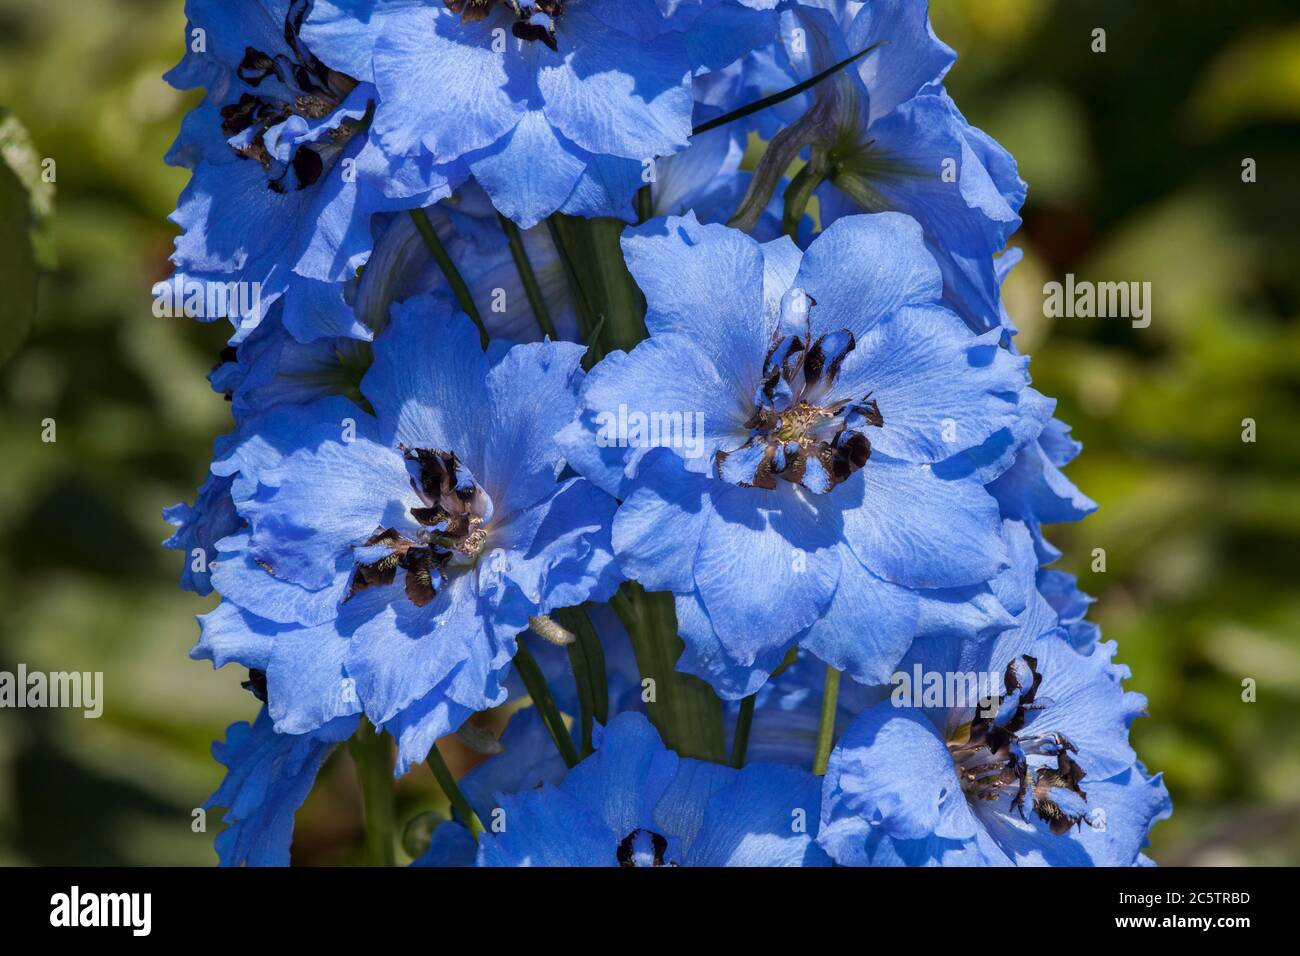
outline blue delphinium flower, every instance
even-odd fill
[[[686,148],[692,130],[692,74],[729,63],[770,38],[775,27],[773,0],[702,0],[664,5],[653,0],[621,0],[616,4],[568,0],[318,0],[303,31],[307,41],[327,59],[362,80],[373,81],[380,97],[372,123],[383,148],[394,158],[420,156],[439,166],[465,165],[503,213],[528,228],[556,210],[576,215],[630,215],[630,197],[643,183],[644,164]]]
[[[210,562],[215,561],[217,542],[238,530],[242,522],[235,509],[231,493],[232,478],[209,473],[199,490],[194,505],[179,503],[163,510],[163,518],[177,529],[163,544],[165,548],[181,551],[185,559],[181,577],[181,588],[205,596],[212,591]]]
[[[228,727],[226,740],[212,745],[215,758],[229,769],[224,780],[205,806],[227,808],[224,815],[226,827],[214,841],[222,866],[288,866],[295,814],[312,788],[323,762],[337,744],[349,738],[358,726],[356,718],[340,717],[305,735],[277,734],[265,707],[252,724],[237,722]]]
[[[1011,466],[989,484],[989,490],[997,500],[1004,516],[1025,522],[1032,533],[1041,563],[1047,564],[1061,557],[1061,552],[1045,538],[1042,532],[1042,525],[1077,521],[1096,510],[1096,504],[1079,490],[1060,470],[1077,456],[1083,446],[1070,436],[1070,428],[1059,420],[1051,418],[1035,438],[1019,449]]]
[[[357,406],[343,395],[351,375],[360,380],[359,362],[368,363],[369,344],[348,339],[321,340],[308,344],[297,343],[274,322],[261,325],[240,347],[241,360],[222,363],[210,376],[215,388],[229,391],[238,423],[234,431],[216,440],[212,464],[193,505],[181,503],[165,509],[162,516],[177,529],[163,546],[185,553],[181,582],[183,588],[205,595],[212,591],[212,578],[222,572],[216,567],[223,542],[236,536],[246,523],[236,509],[234,494],[253,494],[257,481],[246,476],[277,466],[285,455],[301,448],[301,433],[322,421],[338,422],[357,413]],[[272,421],[280,427],[265,428]]]
[[[551,436],[573,414],[582,347],[560,343],[496,347],[484,355],[472,324],[435,300],[418,299],[397,308],[391,326],[376,340],[374,364],[361,385],[374,417],[354,406],[346,415],[323,399],[321,419],[304,426],[301,405],[270,413],[261,427],[268,436],[293,436],[299,450],[277,458],[242,457],[232,495],[248,529],[223,540],[214,582],[227,601],[207,618],[198,655],[215,657],[213,646],[259,640],[271,647],[266,674],[269,711],[278,730],[302,734],[337,716],[361,711],[399,740],[398,773],[425,757],[434,739],[457,728],[470,713],[501,703],[516,636],[536,613],[608,597],[619,581],[608,543],[614,501],[583,479],[557,480],[562,458]]]
[[[1015,441],[988,458],[997,456],[996,469],[990,470],[984,463],[983,472],[1004,517],[1024,523],[1030,531],[1041,564],[1049,564],[1062,554],[1042,533],[1042,525],[1078,521],[1096,510],[1097,505],[1077,488],[1062,471],[1081,451],[1082,445],[1070,436],[1070,426],[1052,416],[1056,403],[1033,391],[1033,414],[1026,417],[1025,426],[1015,435]],[[1022,257],[1021,250],[1012,248],[998,258],[994,265],[998,284],[1002,284]],[[1004,347],[1018,354],[1016,339],[1018,332],[1003,304],[998,302]]]
[[[185,120],[167,162],[191,168],[193,177],[171,218],[182,228],[173,257],[179,280],[194,284],[245,283],[246,289],[229,316],[240,340],[259,324],[272,304],[284,300],[284,326],[301,341],[336,334],[368,339],[370,331],[358,323],[341,295],[340,281],[352,275],[370,251],[369,217],[379,211],[421,206],[448,195],[462,174],[385,156],[371,141],[369,122],[376,98],[375,87],[329,65],[301,37],[309,0],[187,0],[186,56],[166,78],[178,88],[207,87],[205,99]]]
[[[571,464],[625,501],[615,520],[614,544],[624,571],[652,590],[672,590],[687,651],[681,666],[708,678],[725,697],[750,694],[796,642],[864,683],[882,682],[909,646],[921,620],[966,606],[971,594],[949,589],[983,589],[1006,566],[997,507],[978,474],[963,466],[947,477],[942,466],[1010,432],[1018,424],[1026,363],[997,346],[996,331],[979,338],[939,304],[940,274],[914,221],[898,214],[876,214],[837,221],[802,254],[787,238],[762,245],[733,229],[699,225],[693,217],[661,219],[629,232],[624,241],[628,264],[647,298],[649,338],[629,353],[612,353],[590,373],[581,393],[582,416],[561,435]]]
[[[522,865],[1139,864],[1149,827],[1169,812],[1168,795],[1128,746],[1128,725],[1145,707],[1086,614],[1090,600],[1068,574],[1043,568],[1058,556],[1042,526],[1081,518],[1095,507],[1060,471],[1080,449],[1030,380],[999,290],[1020,252],[1005,249],[1026,192],[1010,154],[964,119],[941,85],[956,55],[932,33],[925,0],[187,0],[186,57],[167,77],[180,88],[207,88],[167,158],[194,171],[177,210],[177,290],[258,288],[226,311],[236,330],[210,382],[230,400],[235,428],[219,440],[197,501],[164,512],[176,529],[166,546],[187,552],[182,586],[223,598],[202,622],[195,658],[245,666],[262,710],[213,747],[228,775],[207,805],[228,807],[217,848],[223,864],[287,864],[294,818],[331,749],[368,720],[395,740],[399,777],[472,714],[527,696],[492,755],[459,780],[459,791],[488,830],[477,841],[459,810],[436,830],[416,866]],[[639,661],[658,639],[634,599],[604,607],[624,577],[673,596],[684,671],[702,676],[721,694],[730,734],[751,717],[745,769],[681,757],[662,743],[690,744],[647,696]],[[562,251],[542,219],[555,213],[642,222],[623,234],[622,252],[648,307],[646,340],[581,372],[588,307],[613,306],[606,234],[571,222],[575,242]],[[800,95],[694,137],[691,130],[869,48],[870,53]],[[985,676],[980,698],[896,697],[899,675]],[[602,649],[546,645],[554,625],[535,617],[584,603]],[[581,749],[595,720],[594,752],[569,769],[550,704],[574,718],[567,734]],[[834,750],[824,779],[806,771],[823,744],[822,706],[834,706]],[[546,309],[530,297],[504,216],[514,221]],[[526,641],[546,689],[511,668]],[[469,293],[491,343],[450,302]],[[768,142],[756,170],[740,168],[755,133]],[[635,310],[601,317],[633,332]],[[605,659],[601,680],[573,661]],[[834,692],[827,665],[853,679]]]
[[[918,644],[900,666],[900,674],[936,675],[938,683],[917,685],[864,711],[834,747],[825,778],[819,842],[839,863],[853,865],[1080,865],[1127,866],[1145,862],[1140,853],[1152,824],[1170,814],[1169,797],[1159,776],[1148,776],[1128,742],[1128,726],[1145,711],[1145,698],[1121,687],[1129,669],[1113,663],[1115,643],[1101,643],[1087,656],[1074,649],[1046,599],[1034,592],[1014,628],[986,643],[935,640]],[[1032,588],[1036,566],[1027,531],[1018,528],[1018,574]],[[980,675],[987,675],[992,693],[976,697]]]
[[[614,718],[604,730],[597,751],[567,773],[560,783],[498,797],[504,826],[481,836],[477,860],[479,866],[821,866],[830,863],[814,841],[818,780],[806,771],[777,764],[751,764],[742,770],[678,756],[664,747],[652,725],[640,714],[625,714]]]
[[[826,672],[825,666],[805,652],[788,658],[756,694],[747,751],[750,759],[811,765],[816,751]],[[1071,575],[1038,568],[1036,579],[1032,576],[1036,565],[1029,530],[1022,522],[1003,520],[1003,537],[1012,564],[990,584],[998,602],[1007,612],[1004,625],[993,630],[984,640],[990,640],[1000,632],[1016,626],[1034,601],[1040,614],[1045,600],[1076,649],[1087,655],[1100,637],[1098,628],[1084,617],[1092,599],[1078,590]],[[902,671],[890,675],[889,683],[869,686],[854,682],[842,683],[836,696],[836,717],[832,739],[840,739],[859,713],[888,698]],[[739,716],[740,701],[729,701],[726,706],[729,735]],[[960,632],[948,631],[948,642],[941,641],[934,646],[944,649],[952,639],[967,640]],[[926,641],[921,641],[911,659],[925,655]],[[1036,581],[1039,595],[1031,596]]]
[[[493,755],[468,771],[458,782],[458,786],[480,821],[486,826],[499,828],[504,820],[499,803],[503,796],[562,781],[566,768],[550,737],[550,732],[536,707],[525,707],[512,714],[499,742],[501,752]],[[419,867],[474,866],[478,848],[464,820],[456,817],[435,827],[429,847],[411,865]]]
[[[927,244],[943,272],[946,303],[980,333],[996,324],[999,314],[999,281],[993,261],[1020,224],[1019,211],[1027,193],[1011,155],[986,134],[966,121],[941,84],[956,55],[933,34],[925,0],[874,0],[870,3],[804,1],[785,6],[774,45],[736,66],[701,81],[703,100],[721,108],[731,108],[790,87],[868,48],[869,54],[804,95],[756,115],[752,125],[772,141],[755,177],[759,186],[785,170],[799,152],[810,150],[810,173],[819,169],[816,191],[823,228],[844,215],[885,210],[905,211],[923,226]]]
[[[1037,585],[1039,592],[1057,614],[1059,622],[1071,644],[1082,653],[1090,654],[1100,639],[1100,630],[1097,625],[1087,620],[1085,616],[1089,607],[1096,599],[1079,589],[1073,576],[1058,570],[1040,569],[1037,576]]]

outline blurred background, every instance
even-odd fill
[[[1155,830],[1151,854],[1162,864],[1280,864],[1300,861],[1300,229],[1300,18],[1293,0],[1102,0],[933,0],[935,30],[961,54],[948,86],[967,117],[1011,149],[1030,188],[1019,244],[1027,254],[1008,282],[1007,302],[1036,381],[1087,448],[1067,474],[1102,507],[1083,523],[1050,531],[1082,586],[1099,599],[1092,612],[1135,675],[1128,686],[1149,695],[1151,716],[1134,726],[1134,743],[1149,768],[1164,770],[1176,813]],[[216,436],[229,428],[227,404],[206,385],[228,327],[153,317],[149,286],[166,275],[173,228],[165,221],[187,176],[161,160],[192,97],[171,90],[159,78],[181,55],[182,0],[101,0],[95,3],[0,0],[0,621],[0,669],[104,671],[109,706],[97,721],[68,710],[0,710],[0,864],[211,864],[211,833],[192,833],[190,816],[221,779],[208,747],[230,722],[255,715],[236,668],[217,673],[186,656],[197,635],[193,618],[214,603],[177,589],[181,555],[162,550],[161,507],[194,497]],[[298,820],[297,863],[351,862],[361,851],[360,801],[346,751],[338,752]],[[1044,319],[1042,285],[1070,272],[1080,279],[1152,282],[1153,322],[1142,330],[1121,319]],[[436,805],[431,784],[418,774],[400,787],[401,818]],[[1091,52],[1095,28],[1106,29],[1106,53]],[[1257,681],[1255,702],[1243,702],[1243,679]],[[1095,548],[1106,551],[1105,573],[1091,570]],[[1254,159],[1256,182],[1243,182],[1243,160]],[[41,441],[46,419],[54,419],[55,443]],[[1243,441],[1244,419],[1254,420],[1255,441]]]

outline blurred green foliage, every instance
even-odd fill
[[[1100,599],[1092,611],[1135,674],[1130,686],[1149,695],[1151,716],[1134,726],[1135,745],[1150,767],[1165,771],[1176,814],[1156,830],[1152,854],[1161,862],[1282,863],[1300,859],[1300,592],[1294,583],[1300,549],[1300,214],[1300,21],[1290,0],[1238,0],[1232,4],[1117,0],[933,0],[936,31],[962,55],[948,82],[964,113],[1013,151],[1031,188],[1018,244],[1027,254],[1008,282],[1007,302],[1041,390],[1060,399],[1059,412],[1087,447],[1068,473],[1102,508],[1083,524],[1051,530],[1082,586]],[[191,497],[229,412],[204,379],[224,341],[224,328],[152,316],[149,286],[166,275],[172,229],[165,219],[187,177],[160,161],[192,99],[159,80],[182,51],[181,0],[106,0],[93,4],[0,0],[0,357],[18,350],[0,369],[0,669],[103,670],[108,705],[98,721],[65,711],[0,711],[0,863],[211,863],[211,833],[191,832],[191,815],[220,780],[209,741],[255,709],[234,668],[216,675],[185,656],[195,637],[193,617],[213,604],[177,590],[180,556],[160,549],[162,506]],[[299,818],[299,862],[352,862],[360,852],[359,791],[341,752]],[[1149,329],[1116,319],[1044,319],[1042,285],[1070,272],[1082,279],[1151,281],[1155,308]],[[434,806],[426,780],[419,775],[399,791],[402,819]],[[21,326],[27,262],[44,267],[32,329]],[[1107,30],[1106,53],[1091,52],[1093,29]],[[1257,702],[1242,702],[1244,678],[1257,681]],[[1257,182],[1242,182],[1243,159],[1256,160]],[[57,442],[41,441],[44,419],[55,419]],[[1243,419],[1255,421],[1257,441],[1243,442]],[[1105,549],[1106,572],[1092,571],[1096,548]]]

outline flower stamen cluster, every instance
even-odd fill
[[[489,15],[494,5],[508,9],[517,18],[510,29],[516,38],[526,41],[540,41],[553,50],[557,50],[555,31],[560,18],[564,11],[566,0],[536,0],[530,3],[517,0],[444,0],[448,9],[459,16],[464,24],[482,21]]]
[[[355,551],[357,563],[345,600],[368,588],[392,583],[399,568],[406,572],[405,585],[407,597],[419,608],[430,603],[445,583],[448,565],[473,563],[487,540],[492,508],[491,499],[452,452],[400,447],[412,475],[410,484],[424,505],[411,508],[409,513],[421,527],[411,538],[391,527],[380,529]]]
[[[307,120],[323,120],[339,107],[358,81],[325,65],[303,46],[298,35],[309,4],[306,0],[295,0],[286,16],[283,35],[294,56],[282,54],[272,56],[249,45],[236,72],[240,80],[257,89],[267,80],[278,81],[283,91],[266,90],[257,94],[243,93],[237,101],[220,108],[222,130],[239,156],[258,162],[269,174],[268,188],[281,193],[313,185],[363,123],[347,117],[327,132],[325,141],[314,145],[302,144],[293,150],[288,162],[279,161],[265,139],[272,129],[294,116]]]
[[[963,790],[970,799],[995,802],[1010,796],[1010,805],[1024,820],[1026,796],[1032,797],[1033,811],[1058,837],[1085,820],[1087,814],[1067,812],[1053,795],[1056,790],[1067,791],[1085,803],[1088,797],[1080,785],[1087,772],[1071,755],[1079,751],[1066,735],[1053,731],[1025,734],[1024,729],[1035,714],[1051,708],[1053,701],[1037,697],[1043,678],[1036,659],[1025,654],[1008,664],[1004,679],[1006,694],[982,702],[979,716],[953,730],[947,741]],[[1056,767],[1029,768],[1028,756],[1055,756]]]

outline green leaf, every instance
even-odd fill
[[[39,221],[48,217],[52,209],[54,194],[54,185],[43,177],[41,159],[29,132],[17,118],[4,108],[0,106],[0,159],[10,167],[26,190],[33,215]]]
[[[0,366],[14,355],[29,333],[36,311],[38,271],[31,235],[31,215],[28,194],[15,174],[4,163],[0,163],[0,298],[5,303],[0,310]]]

